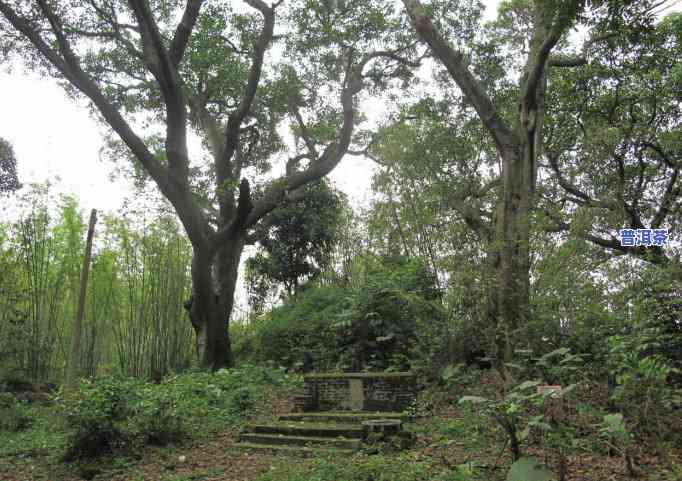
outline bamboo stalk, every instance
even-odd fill
[[[72,332],[70,354],[67,367],[65,384],[67,389],[74,389],[77,377],[79,364],[82,324],[84,315],[89,269],[91,257],[92,242],[96,220],[96,210],[92,209],[87,233],[86,248],[81,276],[78,309]]]

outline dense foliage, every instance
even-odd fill
[[[271,213],[266,224],[259,228],[266,231],[259,234],[259,248],[255,255],[247,260],[245,264],[247,281],[249,288],[249,301],[254,310],[261,311],[269,299],[283,286],[288,295],[292,295],[330,266],[331,256],[339,240],[339,227],[344,209],[349,209],[343,195],[328,186],[322,181],[305,187],[303,199],[275,210]]]
[[[66,393],[58,401],[63,411],[68,435],[66,460],[95,457],[118,452],[132,452],[141,445],[150,444],[165,445],[171,442],[177,442],[190,435],[201,436],[244,422],[265,402],[268,388],[296,386],[296,380],[279,370],[269,370],[253,366],[243,366],[238,370],[224,370],[212,374],[197,372],[167,378],[160,384],[145,383],[131,378],[101,377],[93,381],[83,381],[76,393]]]
[[[132,160],[121,169],[140,189],[156,187],[166,200],[137,199],[97,225],[78,366],[79,387],[61,386],[76,318],[86,229],[77,199],[52,195],[50,184],[19,187],[12,145],[0,138],[0,190],[16,209],[0,225],[0,477],[6,464],[24,475],[36,465],[50,472],[110,460],[114,470],[151,462],[154,479],[217,479],[385,481],[553,481],[640,478],[664,481],[682,480],[682,252],[678,231],[682,223],[682,16],[656,1],[502,1],[495,19],[483,22],[483,5],[475,0],[362,0],[265,2],[250,0],[241,8],[218,1],[0,0],[0,52],[64,83],[72,96],[86,98],[112,134],[102,152],[115,161]],[[309,462],[236,455],[229,448],[247,420],[270,421],[302,399],[300,371],[414,371],[421,392],[407,410],[412,450],[366,442],[351,461],[322,455]],[[372,201],[354,207],[324,179],[348,154],[373,162]],[[667,231],[666,245],[626,244],[620,229]],[[189,134],[201,137],[200,153],[190,160]],[[369,119],[372,101],[383,104],[382,118]],[[237,317],[236,302],[247,297],[251,308]],[[237,471],[256,458],[264,463],[247,474]]]
[[[12,145],[4,139],[0,137],[0,193],[6,193],[15,191],[19,189],[21,185],[20,185],[17,174],[17,162]]]
[[[367,254],[359,261],[361,271],[352,286],[311,286],[261,317],[255,319],[236,336],[238,358],[244,356],[289,367],[300,365],[306,352],[311,356],[316,370],[406,370],[412,368],[424,368],[431,364],[430,354],[442,346],[442,336],[446,328],[438,291],[423,261],[417,258],[393,257],[378,257]]]

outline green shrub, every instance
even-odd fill
[[[300,389],[302,382],[300,376],[285,373],[283,370],[260,367],[249,364],[244,364],[237,368],[220,370],[214,373],[198,372],[188,373],[168,379],[159,387],[173,391],[178,404],[178,410],[185,416],[187,429],[194,434],[208,434],[242,423],[260,407],[264,405],[268,392],[273,389],[289,390]]]
[[[13,394],[0,392],[0,432],[4,431],[9,432],[17,432],[25,429],[31,425],[31,419],[25,406],[17,401]]]
[[[286,299],[284,304],[251,323],[255,332],[242,330],[237,344],[241,353],[253,353],[253,358],[259,361],[273,361],[286,368],[296,367],[303,359],[305,351],[312,356],[315,370],[402,370],[430,365],[443,342],[445,325],[443,313],[433,279],[428,273],[424,261],[418,258],[365,256],[361,260],[363,266],[352,286],[310,286],[296,296]]]
[[[135,405],[135,414],[132,421],[140,436],[148,444],[163,446],[180,440],[187,434],[183,419],[183,414],[179,409],[179,403],[175,392],[158,389],[145,388],[143,399]]]
[[[229,408],[232,413],[243,416],[255,407],[255,401],[253,393],[246,387],[242,387],[230,395],[228,403]]]
[[[81,381],[78,391],[72,394],[66,394],[62,404],[67,428],[70,432],[67,451],[65,457],[66,461],[95,457],[129,447],[134,438],[126,428],[126,423],[133,413],[132,405],[136,396],[136,385],[133,381],[109,377],[105,377],[93,381],[87,380]]]
[[[670,407],[676,396],[676,391],[668,382],[670,375],[677,370],[669,365],[669,360],[659,354],[648,354],[656,343],[645,337],[636,335],[614,336],[610,338],[611,351],[609,365],[616,384],[612,394],[612,399],[618,407],[634,424],[634,430],[639,433],[660,436],[667,433],[666,425],[674,430],[678,427],[664,420],[670,417]]]
[[[537,392],[536,387],[542,382],[529,380],[519,384],[506,394],[504,398],[495,400],[477,396],[464,396],[459,399],[459,403],[473,407],[478,406],[482,412],[488,415],[502,427],[507,435],[513,462],[521,459],[521,443],[528,438],[531,428],[538,429],[542,431],[550,431],[555,429],[548,424],[549,420],[542,414],[530,416],[530,407],[540,408],[544,403],[546,398],[552,395],[549,391]],[[575,385],[571,385],[555,393],[561,397],[575,390]]]
[[[430,366],[444,339],[445,322],[439,292],[424,260],[418,257],[392,256],[380,257],[367,254],[364,259],[364,275],[351,300],[349,316],[337,320],[339,338],[341,366],[355,370],[406,370],[431,371]]]
[[[572,354],[569,348],[562,347],[545,354],[537,359],[534,369],[542,378],[545,383],[550,384],[568,385],[583,380],[586,371],[585,366],[585,362],[582,356],[577,354]]]
[[[0,392],[0,409],[7,409],[13,407],[16,403],[16,399],[14,395],[10,393]]]
[[[20,459],[27,456],[31,457],[64,453],[66,446],[64,424],[61,416],[56,416],[54,406],[48,406],[40,404],[30,404],[18,403],[17,407],[21,410],[22,416],[28,420],[30,424],[26,423],[25,427],[18,431],[6,430],[0,430],[0,466],[3,458]],[[0,412],[0,423],[6,419]]]
[[[269,390],[276,388],[286,390],[301,387],[300,376],[290,375],[278,369],[274,370],[246,364],[239,368],[220,370],[214,373],[195,371],[167,378],[160,384],[145,383],[125,378],[106,377],[82,382],[78,391],[64,395],[58,399],[63,410],[69,436],[66,459],[71,460],[90,458],[105,454],[124,453],[143,444],[164,445],[181,440],[185,435],[209,436],[218,431],[237,426],[255,413],[260,406],[264,406]]]
[[[606,443],[615,451],[621,454],[625,462],[629,474],[634,477],[636,474],[631,452],[632,440],[633,436],[626,427],[622,413],[604,415],[600,434]]]
[[[352,293],[350,289],[334,287],[310,287],[295,297],[289,299],[281,306],[277,307],[257,321],[255,325],[256,332],[253,343],[255,358],[260,361],[273,361],[282,366],[292,367],[302,360],[304,352],[309,352],[313,357],[315,368],[321,370],[333,369],[338,361],[338,352],[336,332],[333,324],[350,306],[349,300]]]

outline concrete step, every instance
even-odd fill
[[[278,423],[251,425],[249,429],[255,433],[266,434],[278,434],[298,436],[331,437],[362,438],[363,434],[362,426],[358,424],[326,424],[310,422],[289,421],[277,422]]]
[[[351,439],[339,437],[326,437],[298,436],[275,434],[246,433],[240,436],[240,442],[244,443],[268,445],[305,446],[313,448],[330,447],[353,450],[359,449],[361,443],[361,439]]]
[[[304,457],[308,457],[320,454],[351,455],[356,452],[354,449],[322,448],[313,448],[305,446],[268,445],[264,444],[242,443],[238,443],[234,445],[234,447],[241,450],[245,450],[251,452],[256,452],[268,454],[274,454],[295,455]]]
[[[323,411],[321,412],[315,412],[293,413],[279,416],[279,421],[297,421],[320,422],[355,423],[360,423],[363,421],[377,419],[396,419],[407,420],[408,416],[406,413],[394,412],[376,412],[354,411],[340,411],[336,412],[330,411]]]

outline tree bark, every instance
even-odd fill
[[[243,0],[261,13],[262,25],[254,42],[247,82],[237,106],[228,113],[226,122],[206,108],[206,94],[183,88],[180,66],[202,6],[203,0],[188,0],[181,19],[168,46],[148,1],[130,0],[126,16],[130,13],[140,42],[133,43],[117,31],[122,26],[112,19],[101,18],[107,26],[99,34],[114,42],[141,65],[136,66],[147,70],[159,90],[166,121],[165,163],[159,159],[125,119],[119,106],[106,95],[100,79],[96,78],[78,56],[79,38],[54,2],[36,0],[37,6],[25,9],[12,2],[0,0],[0,15],[33,49],[35,54],[51,65],[55,75],[88,97],[98,112],[129,149],[174,208],[193,247],[192,275],[193,297],[185,304],[197,337],[197,351],[202,366],[213,370],[231,366],[232,360],[228,330],[239,266],[247,231],[274,209],[291,199],[297,189],[326,175],[334,169],[348,150],[356,120],[354,103],[356,94],[363,88],[363,70],[371,60],[383,57],[400,60],[399,51],[374,51],[361,56],[346,51],[339,56],[345,67],[341,88],[342,124],[335,139],[323,149],[312,147],[309,166],[299,171],[288,171],[268,187],[258,201],[252,205],[248,181],[242,180],[238,198],[229,186],[239,181],[243,165],[240,153],[241,134],[245,120],[249,117],[260,84],[265,54],[273,39],[277,2],[270,6],[262,0]],[[187,143],[188,108],[204,133],[214,159],[216,179],[215,190],[220,212],[216,229],[191,189]],[[46,22],[35,22],[35,15]]]
[[[495,238],[489,254],[496,264],[497,291],[488,301],[488,310],[496,329],[497,366],[507,381],[508,377],[504,364],[511,360],[519,330],[525,327],[530,316],[530,230],[537,170],[537,160],[541,152],[546,84],[546,72],[550,53],[572,21],[580,6],[577,1],[564,7],[550,7],[537,3],[532,6],[534,22],[529,55],[525,65],[525,71],[519,87],[518,116],[513,127],[502,118],[482,85],[469,70],[463,53],[454,48],[432,22],[419,0],[403,0],[408,16],[417,33],[446,68],[451,77],[477,112],[478,116],[495,143],[501,163],[501,177],[502,183],[496,215]]]
[[[498,357],[507,362],[511,360],[519,329],[525,326],[530,316],[529,298],[530,284],[530,254],[529,250],[530,228],[530,218],[532,205],[531,176],[527,175],[530,168],[528,156],[519,151],[526,150],[519,146],[502,153],[502,171],[503,187],[498,208],[495,247],[500,250],[492,254],[497,262],[497,335]]]
[[[233,306],[239,266],[244,245],[244,235],[242,234],[221,247],[215,256],[208,252],[195,249],[192,267],[193,297],[189,306],[189,316],[196,334],[197,355],[201,365],[214,371],[223,368],[232,367],[232,354],[229,336],[229,323]]]
[[[74,389],[78,375],[82,327],[82,323],[84,316],[88,277],[91,258],[92,243],[96,219],[96,210],[92,209],[89,222],[84,259],[81,276],[78,308],[76,317],[72,331],[70,353],[66,373],[65,384],[68,389]]]

